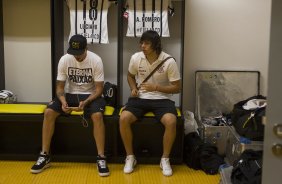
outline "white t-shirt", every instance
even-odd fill
[[[66,81],[65,86],[65,91],[66,93],[77,94],[91,94],[95,88],[95,81],[104,81],[104,73],[102,60],[99,56],[92,52],[88,51],[87,50],[87,55],[85,59],[81,62],[76,61],[75,57],[73,55],[67,54],[61,57],[61,58],[58,65],[58,71],[57,80],[60,81]]]
[[[164,37],[168,37],[170,36],[168,24],[168,10],[171,5],[170,0],[127,0],[127,4],[126,5],[128,9],[126,10],[128,18],[128,27],[126,36],[131,37],[139,37],[143,34],[142,33],[148,30],[153,30],[157,32],[160,36]]]
[[[171,55],[166,54],[165,52],[161,52],[161,53],[156,61],[151,65],[146,58],[143,52],[138,52],[133,55],[132,56],[129,65],[128,71],[132,74],[136,76],[137,76],[137,82],[138,86],[142,83],[147,76],[153,71],[155,67],[157,67],[160,62]],[[176,81],[180,80],[180,75],[176,61],[172,58],[166,61],[149,79],[147,82],[150,83],[157,84],[163,86],[168,86],[170,82]],[[139,98],[146,99],[169,99],[173,95],[171,94],[163,93],[158,91],[148,92],[143,90],[139,90]]]
[[[71,28],[69,38],[76,34],[80,34],[87,38],[87,42],[90,44],[97,43],[109,43],[108,38],[108,34],[107,19],[108,9],[111,3],[106,0],[66,0],[69,8],[70,14],[70,26]]]

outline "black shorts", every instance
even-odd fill
[[[105,101],[102,97],[100,97],[94,100],[84,108],[84,113],[85,117],[89,118],[93,113],[100,112],[104,113],[105,109],[106,102]],[[68,92],[65,96],[69,107],[77,107],[79,106],[79,102],[84,100],[88,98],[90,94],[68,94]],[[48,104],[47,108],[53,109],[55,111],[63,115],[69,115],[62,110],[62,105],[60,101],[56,96],[55,99]]]
[[[136,97],[130,97],[128,100],[128,101],[125,106],[124,110],[130,111],[132,113],[139,119],[143,117],[145,113],[149,112],[153,112],[155,115],[155,117],[159,122],[160,120],[164,114],[168,113],[172,113],[173,114],[177,117],[177,112],[175,106],[175,102],[171,100],[167,99],[143,99]]]

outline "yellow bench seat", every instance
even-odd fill
[[[105,116],[109,116],[113,115],[115,108],[111,106],[106,106],[105,109],[104,114]],[[72,110],[71,115],[83,115],[83,111],[78,111],[80,112],[74,111],[73,112]]]
[[[43,114],[45,109],[46,109],[47,105],[41,104],[0,104],[0,113],[17,114]]]
[[[0,104],[0,113],[15,114],[43,114],[45,109],[46,109],[47,105],[41,104]],[[110,116],[108,115],[113,115],[115,108],[110,106],[106,106],[105,109],[104,115]],[[71,115],[82,115],[84,111],[78,112],[73,111],[72,110]]]

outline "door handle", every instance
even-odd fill
[[[282,156],[282,144],[280,144],[274,143],[272,147],[272,151],[275,156]]]
[[[282,124],[274,124],[273,131],[276,136],[280,138],[282,138]]]

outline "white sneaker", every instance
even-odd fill
[[[129,155],[126,157],[124,169],[124,173],[128,174],[132,172],[133,172],[134,168],[137,163],[137,162],[134,155]]]
[[[172,170],[170,165],[169,158],[161,158],[160,167],[162,170],[163,175],[167,176],[171,176],[172,174]]]

